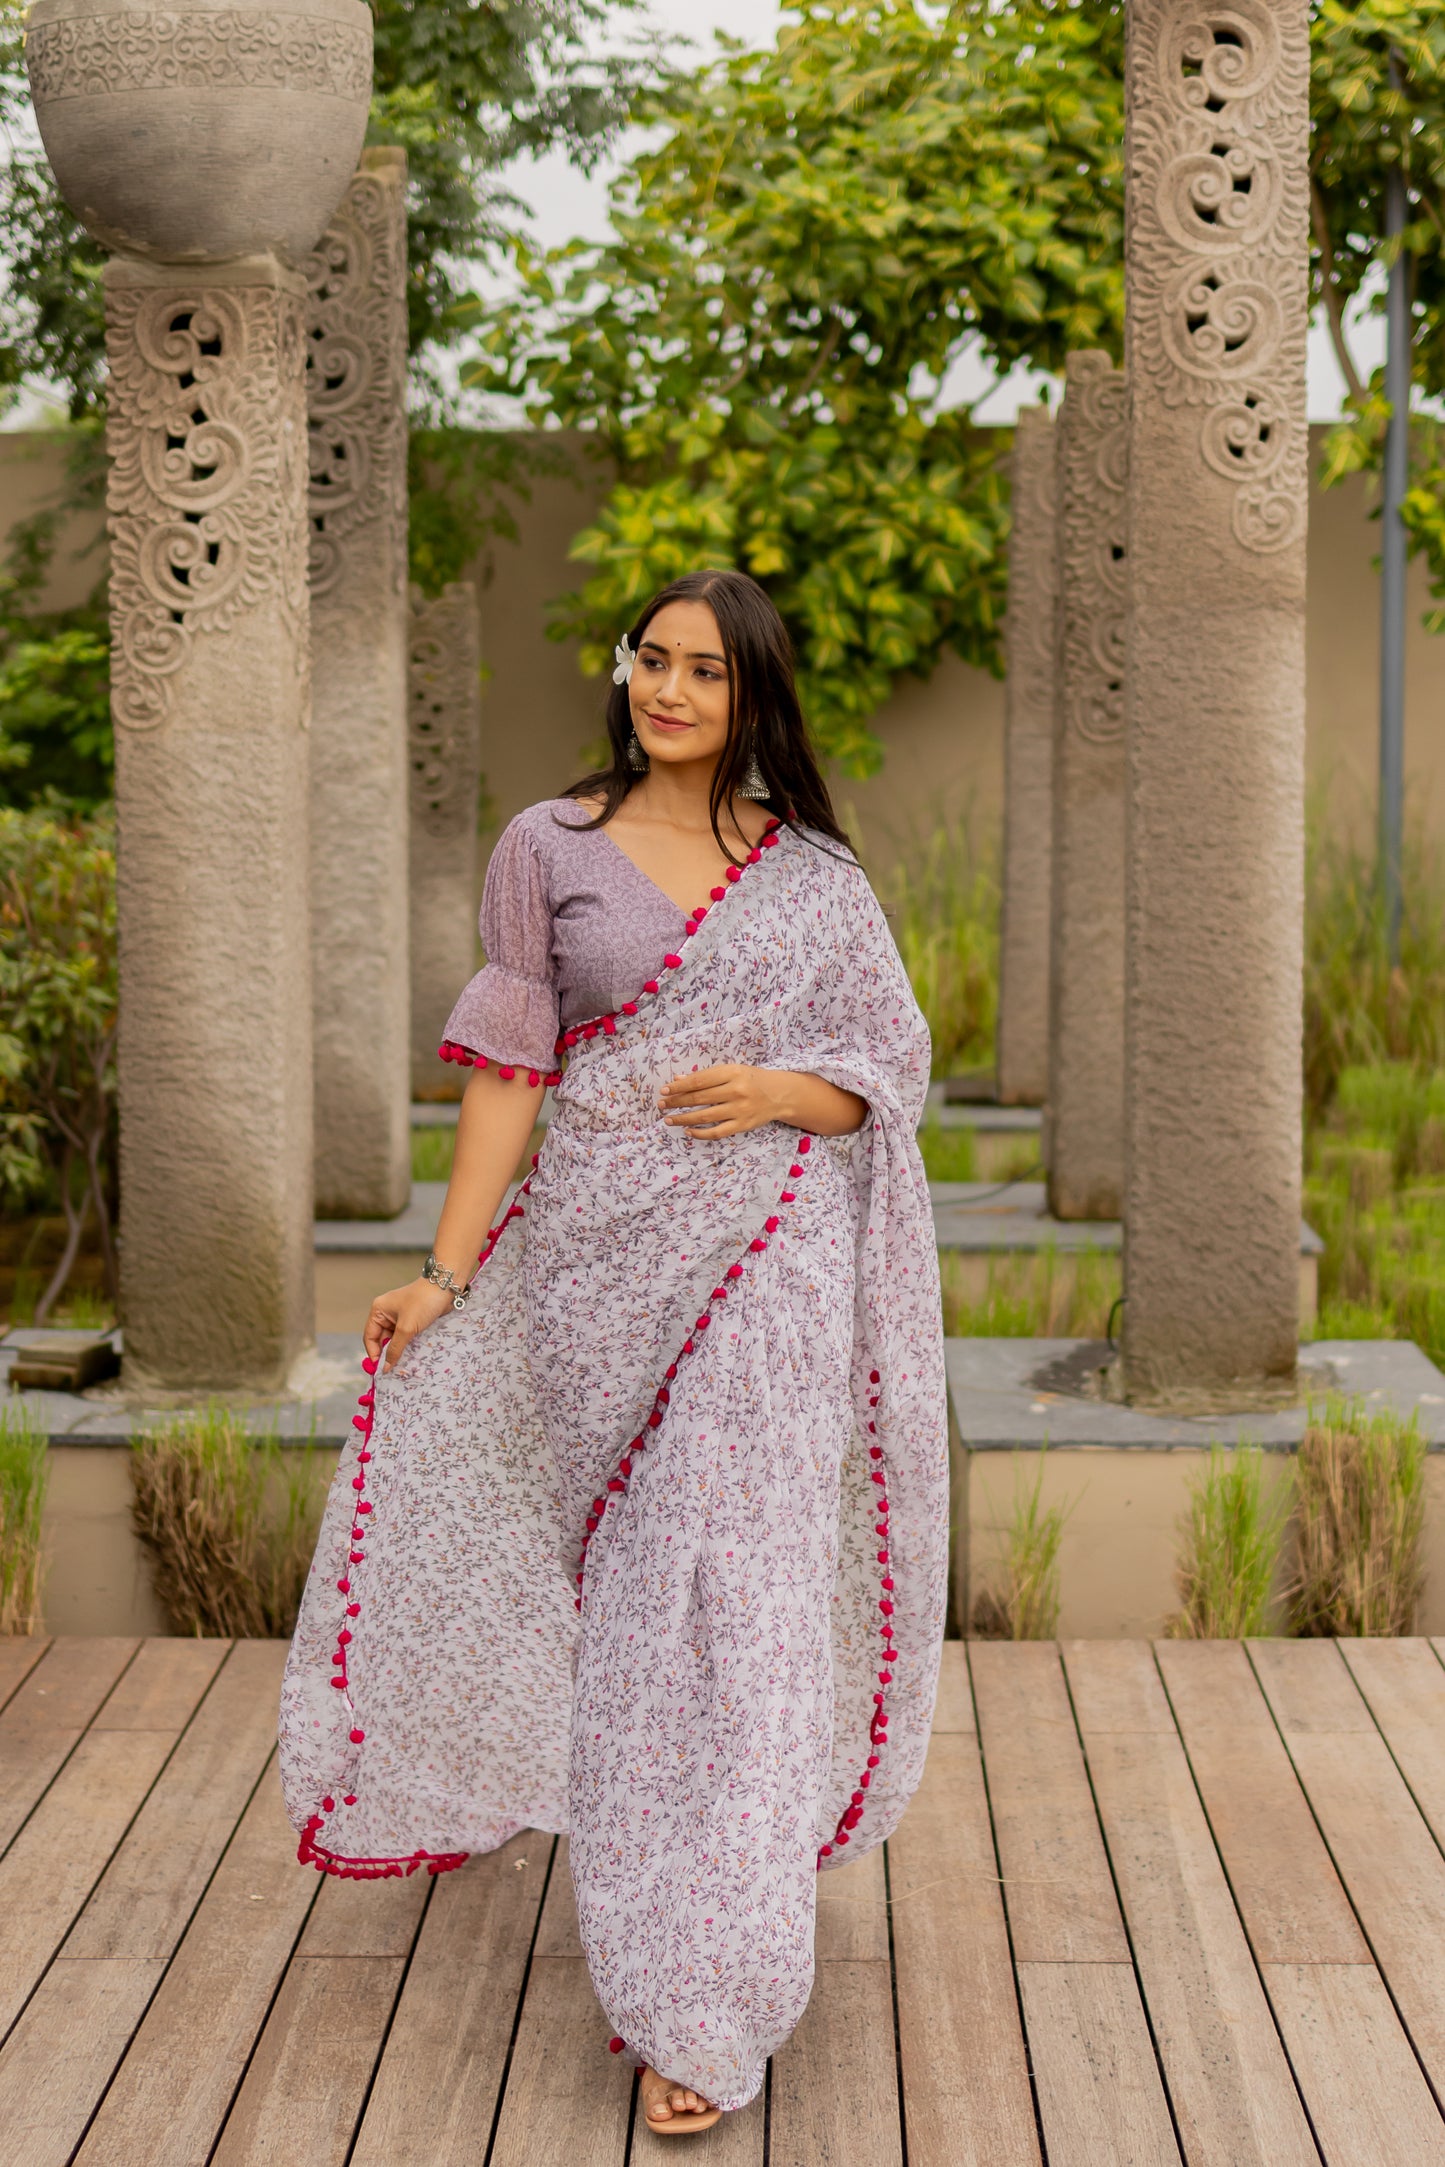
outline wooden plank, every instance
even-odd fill
[[[1370,1640],[1338,1642],[1339,1650],[1399,1766],[1421,1812],[1439,1842],[1445,1847],[1445,1671],[1430,1644],[1422,1639]]]
[[[145,1641],[93,1719],[91,1730],[179,1730],[190,1718],[233,1644],[229,1640],[156,1636]]]
[[[887,1966],[876,1962],[830,1961],[820,1966],[812,1998],[793,2036],[773,2058],[769,2129],[770,2167],[825,2167],[825,2163],[866,2162],[868,2167],[901,2167],[902,2155],[891,1993]]]
[[[0,1635],[0,1709],[7,1703],[52,1643],[46,1636]]]
[[[1179,2152],[1133,1970],[1126,1962],[1020,1962],[1018,1974],[1049,2167],[1098,2167],[1101,2162],[1128,2162],[1130,2167],[1179,2167]]]
[[[322,1886],[309,1915],[298,1946],[298,1957],[406,1957],[412,1948],[426,1903],[436,1884],[436,1878],[420,1870],[411,1876],[388,1880],[352,1881],[322,1876]]]
[[[575,1891],[570,1869],[568,1840],[565,1836],[555,1839],[555,1853],[537,1932],[534,1954],[538,1956],[581,1959],[583,1954],[577,1917]]]
[[[0,2034],[11,2024],[125,1833],[220,1662],[226,1643],[162,1640],[145,1643],[0,1862]]]
[[[1156,1653],[1208,1818],[1257,1960],[1262,1964],[1369,1964],[1369,1952],[1243,1647],[1238,1641],[1160,1641]]]
[[[1326,2161],[1333,2163],[1369,2162],[1369,2167],[1441,2167],[1445,2160],[1445,2127],[1384,1986],[1374,1966],[1315,1964],[1265,1966],[1265,1978]]]
[[[528,1830],[491,1855],[475,1858],[459,1871],[437,1877],[353,2156],[353,2167],[471,2167],[483,2155],[495,2112],[554,1839]]]
[[[576,1957],[534,1958],[531,1965],[490,2167],[578,2167],[584,2138],[586,2167],[622,2167],[626,2152],[635,2072],[625,2058],[606,2052],[607,2025],[595,1999],[584,1961]]]
[[[7,1846],[141,1644],[133,1639],[89,1639],[64,1636],[54,1640],[0,1713],[0,1850]]]
[[[318,1874],[295,1863],[296,1839],[284,1811],[274,1769],[267,1770],[77,2155],[83,2167],[194,2167],[208,2159],[319,1884]]]
[[[1438,2097],[1445,2096],[1445,1967],[1439,1955],[1445,1940],[1445,1862],[1333,1642],[1319,1640],[1252,1644],[1251,1653],[1294,1764],[1381,1972]]]
[[[293,1958],[214,2155],[214,2167],[261,2167],[261,2163],[305,2162],[307,2167],[344,2167],[404,1969],[401,1958],[304,1958]]]
[[[815,1958],[817,1962],[849,1961],[889,1963],[888,1905],[883,1848],[876,1845],[871,1851],[841,1867],[818,1873],[816,1893]]]
[[[175,1732],[85,1733],[0,1863],[0,2037],[14,2022],[147,1795],[174,1744]]]
[[[934,1736],[920,1787],[888,1847],[908,2167],[1025,2167],[1040,2157],[998,1874],[977,1746],[969,1736]]]
[[[975,1642],[970,1657],[990,1806],[1015,1962],[1129,1964],[1129,1951],[1056,1646],[1052,1643]]]
[[[1136,1964],[1184,2150],[1191,2167],[1314,2167],[1318,2156],[1179,1739],[1168,1717],[1168,1705],[1148,1644],[1075,1641],[1064,1644],[1063,1655],[1110,1854],[1133,1944]]]
[[[974,1734],[975,1720],[966,1656],[966,1644],[961,1641],[945,1641],[943,1645],[932,1729],[934,1733]]]
[[[73,1958],[156,1957],[169,1960],[274,1748],[280,1678],[287,1650],[278,1642],[239,1642],[233,1647],[132,1827],[66,1941],[63,1954]]]
[[[158,1960],[120,1960],[93,1962],[57,1961],[47,1973],[0,2054],[0,2167],[63,2167],[78,2143],[95,2102],[125,2048],[136,2020],[165,1966]]]

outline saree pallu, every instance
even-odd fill
[[[598,1998],[629,2053],[728,2108],[744,2104],[802,2013],[811,1987],[815,1875],[887,1837],[920,1778],[932,1711],[948,1581],[948,1468],[938,1273],[927,1187],[914,1138],[929,1074],[928,1036],[877,901],[858,867],[791,829],[776,829],[623,1009],[565,1034],[566,1067],[540,1159],[485,1251],[469,1305],[418,1336],[391,1377],[374,1377],[329,1500],[283,1686],[280,1766],[303,1857],[330,1872],[364,1877],[452,1867],[527,1827],[568,1834],[582,1939]],[[657,1091],[677,1073],[728,1061],[810,1072],[864,1097],[870,1110],[858,1135],[826,1140],[773,1125],[731,1139],[690,1142],[658,1114]]]

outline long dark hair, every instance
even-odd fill
[[[721,635],[731,694],[728,736],[711,785],[710,814],[713,832],[724,855],[737,864],[721,833],[718,814],[740,785],[753,757],[767,787],[769,809],[784,822],[818,831],[851,852],[851,847],[837,820],[809,740],[796,689],[794,655],[787,629],[766,591],[748,575],[735,569],[708,569],[674,580],[651,599],[627,634],[635,654],[657,612],[675,601],[704,602],[712,610]],[[630,768],[626,752],[633,733],[628,684],[613,685],[605,713],[612,763],[568,787],[565,797],[603,797],[602,808],[588,827],[603,827],[642,777]]]

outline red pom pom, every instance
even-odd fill
[[[748,863],[753,864],[760,862],[761,854],[761,850],[755,847],[748,854]]]
[[[834,1841],[840,1845],[846,1845],[850,1840],[849,1835],[846,1829],[841,1829],[836,1832]]]
[[[650,979],[644,983],[644,991],[650,994],[656,994],[659,990],[659,982],[654,979]]]
[[[769,1234],[776,1232],[780,1224],[780,1220],[775,1216],[771,1216],[765,1222],[765,1232]]]
[[[489,1065],[488,1057],[483,1054],[478,1054],[470,1064],[480,1069],[485,1070]],[[463,1054],[463,1061],[466,1062],[466,1056]]]
[[[662,1414],[655,1408],[647,1417],[647,1426],[655,1430],[661,1426]]]
[[[361,1365],[365,1373],[369,1376],[374,1376],[378,1367],[378,1362],[377,1358],[365,1357]]]
[[[768,1245],[766,1240],[761,1238],[756,1238],[749,1244],[749,1248],[752,1253],[760,1253],[766,1251]]]
[[[740,869],[731,865],[726,868],[725,879],[728,884],[735,884],[741,877]]]
[[[346,1609],[346,1615],[353,1618],[359,1616],[360,1608],[359,1603],[350,1603]]]
[[[809,1134],[804,1134],[802,1137],[798,1146],[799,1155],[805,1155],[810,1151],[812,1138]]]
[[[620,2037],[615,2036],[610,2038],[608,2043],[609,2051],[615,2054],[623,2051],[625,2043]]]
[[[668,968],[678,968],[681,964],[681,957],[673,954],[669,954],[664,957],[664,966]]]
[[[877,1384],[881,1382],[880,1374],[876,1369],[870,1372],[869,1382],[873,1384]]]
[[[636,1015],[638,1011],[637,1004],[631,1001],[622,1003],[622,1013],[627,1016],[632,1016]]]
[[[540,1082],[540,1075],[534,1068],[533,1070],[529,1070],[527,1079],[528,1083],[531,1087],[537,1087]]]
[[[358,1727],[352,1729],[349,1734],[350,1742],[357,1744],[364,1742],[365,1736],[364,1730]]]
[[[578,1038],[578,1032],[574,1029],[569,1029],[564,1035],[564,1043],[569,1050],[575,1048]]]
[[[779,1202],[789,1204],[795,1200],[795,1196],[793,1192],[785,1191],[780,1194]]]
[[[620,1494],[624,1489],[624,1483],[618,1477],[608,1479],[607,1486],[609,1493]]]
[[[742,1267],[739,1263],[735,1263],[726,1270],[725,1277],[731,1279],[736,1279],[742,1276]]]
[[[710,1326],[711,1318],[705,1314],[700,1316],[696,1321],[695,1330],[705,1330]]]
[[[868,1757],[867,1767],[871,1770],[880,1765],[878,1756],[874,1754]]]
[[[350,1806],[356,1804],[356,1794],[345,1794],[343,1798],[343,1804]]]
[[[357,1415],[352,1418],[352,1426],[357,1429],[364,1432],[369,1428],[369,1423],[366,1417]]]
[[[632,1463],[630,1457],[624,1457],[619,1463],[619,1472],[622,1477],[629,1477],[632,1470]]]
[[[818,1855],[821,1859],[832,1856],[832,1848],[831,1844],[825,1844],[820,1847]]]
[[[359,1475],[352,1480],[352,1486],[354,1490],[361,1491],[365,1486],[365,1480],[364,1476]]]
[[[350,1644],[353,1637],[349,1629],[343,1628],[338,1635],[338,1643],[343,1646]]]
[[[880,1611],[887,1615],[891,1615],[893,1611],[894,1607],[891,1601],[886,1599],[880,1599],[878,1607]]]
[[[335,1802],[334,1798],[330,1796],[325,1796],[322,1801],[322,1808],[325,1813],[332,1813],[335,1809]]]
[[[710,896],[713,901],[719,901],[725,898],[726,891],[725,887],[721,886],[716,886],[710,890]]]
[[[887,1591],[892,1592],[894,1588],[895,1584],[891,1577],[884,1577],[881,1582],[881,1586]]]
[[[586,1519],[586,1525],[589,1531],[594,1531],[599,1523],[596,1515],[588,1515]]]
[[[332,1687],[339,1690],[345,1690],[346,1681],[344,1676],[335,1676],[330,1681]]]
[[[342,1578],[336,1583],[338,1592],[349,1593],[351,1584],[348,1578]]]

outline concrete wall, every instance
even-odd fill
[[[600,735],[605,683],[582,679],[571,649],[545,638],[546,605],[586,572],[567,558],[570,540],[588,521],[602,493],[600,476],[587,472],[581,483],[556,476],[540,480],[518,514],[519,542],[497,542],[468,574],[479,582],[482,653],[491,674],[484,691],[484,768],[499,825],[580,773],[580,748]],[[1311,488],[1307,638],[1308,757],[1311,785],[1330,793],[1336,818],[1367,835],[1373,818],[1378,648],[1377,524],[1369,517],[1369,487],[1353,477],[1332,492]],[[981,834],[992,832],[1001,810],[1004,689],[1000,683],[949,658],[926,684],[908,680],[897,689],[875,724],[888,754],[882,774],[864,783],[835,779],[836,798],[873,864],[884,866],[916,832],[930,832],[940,816],[974,812]],[[1445,845],[1445,638],[1426,634],[1420,620],[1430,601],[1423,566],[1410,571],[1407,670],[1407,812]],[[0,528],[38,507],[60,478],[65,448],[58,434],[0,433]],[[66,540],[47,601],[59,606],[81,599],[100,571],[100,558],[73,555],[79,534]]]

